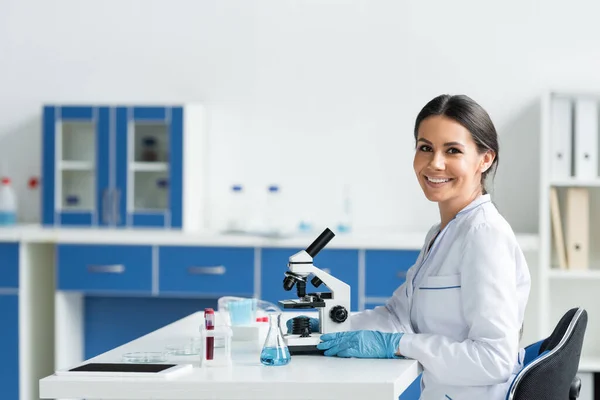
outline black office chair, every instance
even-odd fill
[[[585,309],[577,307],[568,311],[561,319],[550,336],[525,348],[526,352],[522,370],[516,376],[507,395],[507,400],[574,400],[578,398],[581,386],[581,380],[576,376],[578,369],[585,331],[587,326],[587,313]]]

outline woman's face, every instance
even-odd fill
[[[418,129],[416,148],[413,166],[420,185],[426,197],[431,201],[441,203],[455,201],[467,201],[480,191],[482,172],[488,169],[491,165],[494,157],[492,152],[480,154],[470,132],[459,123],[445,116],[431,116],[422,121]]]

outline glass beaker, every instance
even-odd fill
[[[288,348],[283,336],[280,326],[281,313],[269,313],[269,330],[261,352],[260,359],[261,363],[268,366],[279,366],[286,365],[291,361],[291,356]]]

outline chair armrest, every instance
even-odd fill
[[[571,383],[569,394],[569,400],[574,400],[578,399],[580,393],[581,387],[581,379],[577,376],[576,375]]]

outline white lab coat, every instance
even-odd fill
[[[530,290],[530,274],[524,257],[511,228],[492,203],[489,195],[481,195],[461,211],[438,235],[429,251],[429,244],[439,230],[439,223],[431,228],[416,262],[408,271],[405,283],[399,287],[385,305],[353,315],[351,321],[353,330],[365,329],[404,333],[399,345],[399,351],[405,357],[418,360],[424,367],[421,384],[421,400],[504,400],[511,382],[522,366],[523,349],[519,349],[519,335]]]

